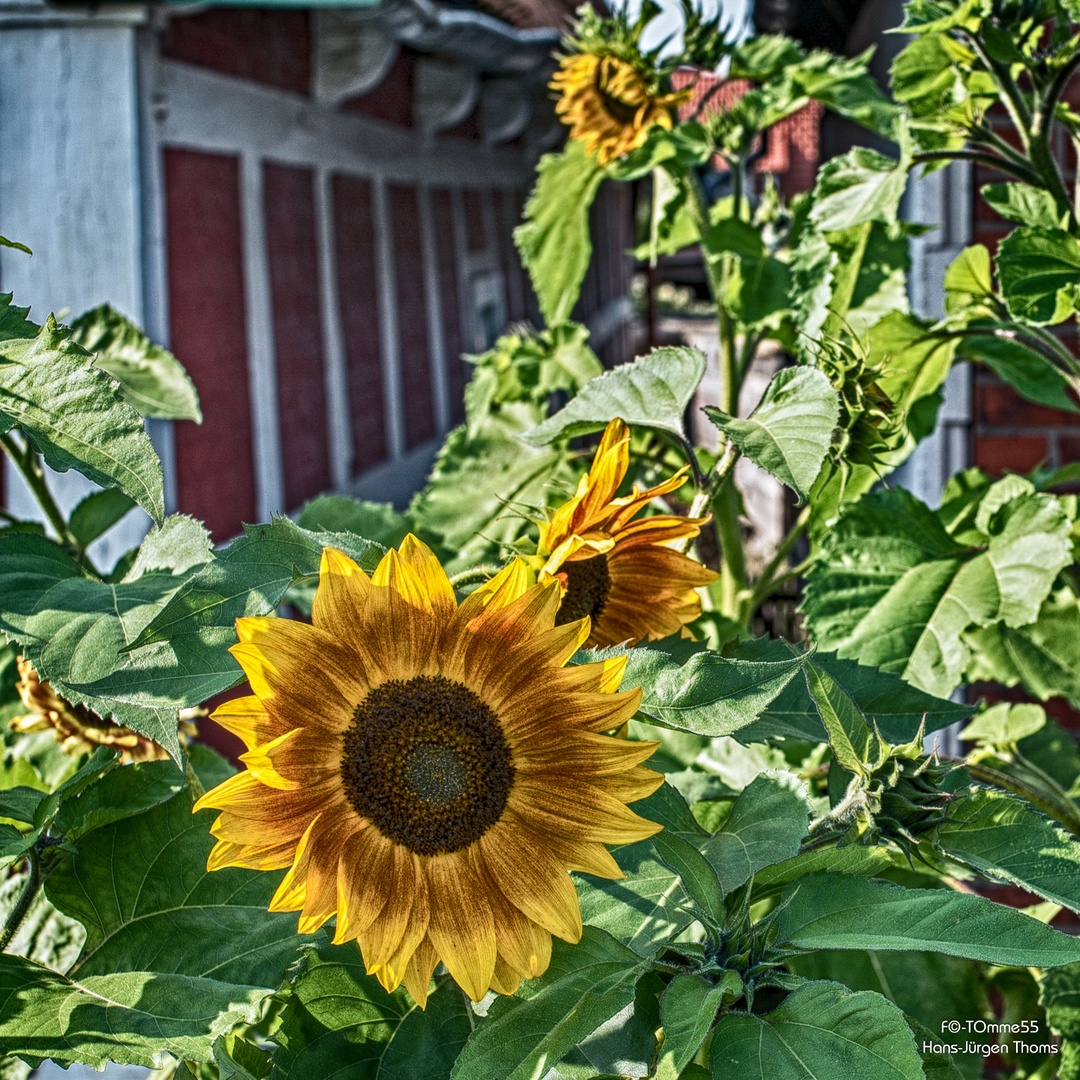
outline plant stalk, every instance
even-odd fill
[[[18,901],[6,920],[3,929],[0,933],[0,953],[6,952],[38,895],[42,881],[40,866],[40,857],[35,846],[26,853],[29,867],[28,875]]]
[[[7,453],[29,487],[62,545],[74,551],[78,550],[79,546],[69,527],[67,520],[60,510],[47,486],[43,469],[36,453],[27,441],[24,454],[9,433],[0,434],[0,445]]]
[[[1004,158],[993,154],[969,150],[945,150],[925,152],[914,155],[912,159],[912,166],[940,160],[965,160],[987,165],[1000,171],[1005,172],[1029,184],[1041,187],[1041,178],[1035,171],[1020,166]]]
[[[975,779],[1021,796],[1047,816],[1057,821],[1076,836],[1080,837],[1080,815],[1074,810],[1070,811],[1044,796],[1032,787],[984,764],[957,762]]]

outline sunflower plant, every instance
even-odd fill
[[[0,447],[40,504],[42,523],[5,516],[0,535],[0,1077],[24,1080],[38,1062],[149,1065],[160,1080],[284,1080],[324,1076],[453,1080],[784,1078],[950,1080],[981,1075],[986,1046],[949,1033],[993,1023],[995,1051],[1016,1077],[1079,1076],[1080,943],[1051,924],[1080,911],[1080,749],[1039,704],[983,705],[967,688],[984,680],[1080,707],[1076,468],[992,478],[973,468],[949,479],[936,510],[900,488],[879,484],[933,427],[939,386],[956,358],[985,362],[1029,399],[1071,409],[1077,363],[1049,328],[1076,317],[1076,193],[1047,152],[1049,129],[1075,140],[1078,122],[1061,97],[1077,62],[1076,12],[1048,0],[910,2],[890,98],[868,80],[865,57],[845,61],[770,35],[736,44],[689,6],[682,52],[641,49],[652,6],[637,21],[586,14],[563,50],[554,84],[570,141],[543,161],[519,240],[547,326],[512,328],[475,363],[462,426],[448,436],[425,486],[405,512],[329,493],[214,550],[200,522],[164,512],[161,469],[143,418],[199,419],[198,396],[178,361],[107,306],[64,326],[0,299]],[[694,348],[662,348],[606,372],[571,317],[589,257],[587,210],[599,182],[650,179],[652,207],[642,258],[700,244],[716,313],[721,361],[712,446],[693,445],[685,421],[707,364]],[[991,254],[971,247],[947,270],[945,317],[919,321],[904,299],[910,225],[897,212],[910,169],[989,157],[1012,179],[985,194],[1018,228]],[[812,98],[894,141],[897,158],[860,148],[823,166],[813,191],[787,204],[747,182],[759,134]],[[737,460],[771,472],[801,508],[769,563],[751,580],[743,552]],[[680,64],[712,69],[722,57],[747,92],[727,110],[709,110],[674,76]],[[750,360],[766,338],[791,356],[747,416],[737,406]],[[802,586],[802,631],[790,642],[764,634],[763,604],[791,581]],[[66,514],[51,495],[46,469],[76,469],[101,488]],[[138,548],[116,558],[100,540],[138,504],[154,522]],[[247,749],[231,763],[197,741],[210,723],[235,733]],[[984,120],[995,95],[1008,101],[1020,144],[1002,144]],[[928,751],[927,737],[964,720],[964,758]],[[1026,910],[998,902],[998,886],[1024,890]],[[715,195],[714,163],[727,173],[728,193]]]

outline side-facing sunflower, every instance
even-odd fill
[[[597,155],[598,165],[603,166],[642,145],[651,127],[657,125],[669,130],[673,127],[671,109],[689,99],[689,92],[661,94],[633,64],[616,56],[584,53],[564,57],[549,86],[560,95],[555,108],[562,121],[570,127],[571,138],[581,141],[589,152]]]
[[[695,590],[714,581],[719,575],[672,548],[672,544],[696,536],[708,518],[658,515],[632,520],[653,498],[675,490],[684,484],[688,465],[665,482],[642,491],[636,485],[630,495],[614,497],[629,468],[629,428],[618,417],[608,424],[587,475],[581,479],[574,497],[554,511],[549,520],[540,526],[540,582],[557,579],[565,592],[556,620],[560,624],[587,617],[592,621],[588,644],[602,646],[668,637],[701,614],[701,602]]]
[[[581,141],[590,153],[595,153],[600,167],[642,145],[654,124],[670,130],[673,125],[672,110],[691,98],[693,89],[664,93],[676,64],[659,58],[660,49],[644,53],[640,44],[642,33],[661,8],[647,0],[641,6],[637,19],[631,24],[625,11],[617,11],[611,18],[601,18],[594,10],[583,8],[573,34],[567,39],[568,53],[560,58],[560,65],[549,86],[560,96],[555,108],[562,121],[570,127],[571,138]]]
[[[583,930],[571,869],[615,879],[623,875],[604,845],[630,843],[655,834],[661,827],[634,814],[625,805],[653,793],[663,777],[641,765],[657,745],[606,737],[636,712],[641,691],[617,693],[624,662],[563,666],[589,635],[588,619],[556,626],[561,593],[555,584],[532,585],[526,564],[516,561],[460,604],[433,552],[410,535],[370,576],[338,550],[324,550],[311,624],[273,617],[238,619],[239,644],[232,648],[255,693],[220,707],[213,717],[246,741],[245,770],[203,796],[195,807],[220,809],[209,869],[233,865],[267,870],[290,867],[270,905],[273,911],[300,910],[299,930],[310,934],[336,914],[335,943],[357,940],[367,967],[389,992],[403,982],[421,1007],[438,960],[475,1001],[492,988],[504,994],[548,968],[552,933],[574,943]]]

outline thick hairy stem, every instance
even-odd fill
[[[17,903],[6,919],[3,929],[0,933],[0,954],[7,950],[34,902],[40,889],[42,881],[40,866],[40,857],[35,847],[26,852],[29,866],[27,878]]]
[[[943,150],[916,154],[912,159],[912,166],[940,160],[957,160],[970,161],[986,165],[1011,175],[1029,184],[1041,187],[1041,178],[1037,172],[991,153],[969,150]]]
[[[455,589],[472,584],[483,584],[499,572],[498,568],[485,565],[481,565],[464,570],[450,578],[450,583]]]
[[[1025,150],[1029,148],[1029,132],[1032,118],[1030,111],[1019,89],[1009,73],[1007,67],[991,58],[977,34],[964,33],[964,36],[986,69],[991,74],[1001,91],[1001,99],[1024,146]]]
[[[1046,797],[1029,785],[987,765],[975,763],[961,763],[964,769],[975,779],[1021,796],[1033,806],[1049,817],[1057,821],[1076,836],[1080,837],[1080,815],[1076,810],[1061,806]]]
[[[30,489],[60,541],[65,546],[73,550],[78,550],[78,544],[71,532],[67,521],[48,489],[39,457],[27,441],[25,451],[16,444],[10,433],[5,433],[0,436],[0,445],[8,455]]]
[[[1043,175],[1051,192],[1060,204],[1069,209],[1074,230],[1080,223],[1080,203],[1071,199],[1066,188],[1056,159],[1050,148],[1050,137],[1056,106],[1070,78],[1080,66],[1080,51],[1060,69],[1044,94],[1033,122],[1031,153],[1032,161]],[[1076,192],[1080,192],[1079,184]]]

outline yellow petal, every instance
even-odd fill
[[[570,942],[579,941],[582,932],[581,915],[575,888],[565,868],[556,861],[546,848],[535,846],[532,833],[512,823],[510,816],[504,813],[504,817],[478,841],[487,868],[504,895],[530,919],[552,933]]]
[[[429,936],[434,948],[456,982],[475,1001],[482,999],[490,986],[497,953],[494,919],[486,896],[475,877],[465,856],[459,853],[431,857],[426,867],[433,900]]]

